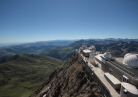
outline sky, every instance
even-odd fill
[[[0,43],[24,42],[29,42],[42,41],[62,39],[66,40],[79,39],[102,38],[100,39],[109,38],[130,38],[128,39],[134,38],[132,39],[138,38],[138,0],[0,0]]]

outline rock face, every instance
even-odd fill
[[[35,93],[34,97],[104,97],[104,94],[98,84],[94,79],[85,69],[86,68],[82,66],[80,60],[79,62],[78,54],[76,53],[67,61],[63,67],[59,70],[54,71],[49,78],[42,86],[42,87],[38,89]]]

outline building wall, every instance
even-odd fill
[[[122,81],[122,76],[123,76],[122,72],[121,72],[116,68],[110,64],[105,61],[105,64],[100,61],[96,58],[95,57],[96,61],[96,64],[97,62],[99,67],[101,64],[101,68],[104,72],[108,72],[114,76],[120,81]]]
[[[103,69],[105,66],[106,70],[107,71],[117,78],[118,80],[122,81],[123,74],[122,73],[119,69],[118,71],[118,68],[116,68],[112,65],[106,62],[104,63],[106,64],[102,65]]]
[[[104,64],[100,61],[96,59],[98,58],[95,58],[95,63],[101,68],[102,68],[102,64]]]
[[[88,57],[89,57],[89,53],[86,53],[82,51],[83,56]]]
[[[94,79],[98,84],[104,93],[105,93],[106,97],[112,97],[109,91],[106,87],[101,81],[95,74],[88,66],[80,56],[80,59],[81,63],[84,67],[90,74],[90,76],[93,72],[93,75],[92,75]]]
[[[101,67],[101,68],[104,72],[108,72],[118,79],[118,80],[122,82],[123,76],[124,74],[127,78],[128,76],[129,81],[128,79],[128,83],[132,83],[131,84],[136,86],[137,88],[138,86],[138,80],[137,76],[135,80],[135,77],[130,76],[128,73],[123,71],[123,70],[116,67],[110,63],[109,64],[106,60],[105,63],[105,64],[100,61],[96,58],[95,59],[95,60],[99,67]]]

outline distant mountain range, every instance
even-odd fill
[[[76,40],[55,40],[51,41],[42,41],[33,43],[29,43],[17,45],[8,47],[2,47],[0,50],[0,56],[7,55],[22,54],[22,53],[37,54],[43,50],[48,50],[58,46],[63,46],[68,45],[74,42]]]
[[[41,41],[32,43],[22,44],[20,45],[25,47],[36,46],[43,46],[50,45],[59,46],[63,46],[68,45],[74,42],[76,40],[53,40],[49,41]]]
[[[109,51],[111,52],[113,56],[117,57],[118,56],[122,57],[127,53],[138,53],[138,44],[137,39],[116,39],[111,38],[103,40],[101,39],[93,39],[83,40],[73,41],[61,40],[45,42],[40,42],[24,44],[13,46],[12,46],[5,48],[1,48],[0,51],[0,56],[9,55],[20,54],[24,53],[35,54],[49,56],[62,60],[66,60],[67,59],[74,53],[76,49],[79,49],[82,45],[82,43],[87,43],[88,46],[93,45],[96,47],[97,51],[104,52]],[[131,40],[131,41],[129,41],[127,40]],[[136,40],[134,41],[132,41],[132,40]]]
[[[126,39],[120,38],[110,38],[100,39],[96,38],[98,39],[93,38],[91,39],[87,39],[85,40],[89,40],[102,41],[108,40],[119,41],[124,41],[125,42],[134,41],[138,42],[138,39],[132,39],[124,38]]]
[[[44,41],[33,42],[29,43],[30,42],[26,43],[0,43],[0,48],[4,48],[12,46],[16,46],[19,45],[27,47],[31,46],[35,46],[38,45],[36,46],[49,45],[56,45],[61,46],[68,45],[80,39],[76,39],[74,40],[58,40]],[[132,39],[124,38],[126,39],[120,38],[108,38],[102,39],[96,38],[92,38],[90,39],[82,39],[84,40],[88,40],[103,41],[107,40],[120,41],[126,41],[124,42],[134,41],[138,42],[138,39]]]
[[[53,45],[58,46],[56,45],[61,46],[67,45],[74,42],[75,41],[77,40],[52,40],[50,41],[42,41],[27,43],[0,43],[0,48],[6,48],[12,46],[20,46],[18,45],[26,47],[35,46],[41,46],[46,45],[44,46],[49,45]]]
[[[65,60],[69,58],[74,52],[75,54],[75,50],[80,48],[82,45],[82,43],[87,43],[88,48],[90,45],[94,45],[96,48],[96,50],[102,52],[102,53],[107,52],[111,52],[111,54],[115,57],[125,57],[123,56],[127,53],[138,53],[138,42],[131,41],[129,42],[119,41],[107,40],[103,41],[87,40],[78,40],[80,41],[75,41],[75,42],[67,46],[58,47],[47,50],[44,50],[38,54],[43,55],[44,55],[53,57],[61,60]]]

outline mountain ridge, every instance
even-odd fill
[[[64,46],[56,46],[52,45],[34,46],[27,47],[19,46],[15,46],[7,48],[0,49],[0,56],[7,55],[12,55],[16,54],[25,53],[35,54],[49,56],[65,61],[66,60],[74,53],[76,49],[79,49],[82,45],[83,43],[87,43],[88,48],[90,45],[94,45],[95,46],[97,51],[102,52],[111,52],[111,54],[115,57],[122,57],[127,53],[138,53],[138,42],[132,41],[127,42],[123,41],[106,40],[102,41],[88,40],[79,40],[77,41],[76,41],[68,45]]]
[[[36,91],[35,90],[35,94],[30,95],[30,97],[104,97],[105,94],[104,93],[94,78],[90,75],[82,64],[80,63],[78,54],[76,52],[73,56],[68,59],[61,69],[58,70],[53,72],[43,85]]]

